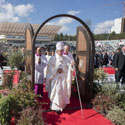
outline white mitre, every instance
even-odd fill
[[[64,46],[64,43],[62,42],[58,42],[56,45],[56,50],[63,50]]]

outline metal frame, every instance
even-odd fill
[[[90,42],[91,46],[90,44],[91,48],[91,53],[90,58],[91,64],[94,64],[94,51],[95,53],[94,46],[95,48],[94,43],[94,39],[92,33],[89,28],[85,23],[86,22],[84,22],[79,18],[75,16],[67,14],[58,14],[60,15],[56,15],[49,18],[42,23],[37,30],[34,35],[32,43],[33,43],[32,46],[32,51],[33,49],[32,54],[32,72],[33,70],[32,79],[32,86],[34,86],[35,76],[35,41],[37,36],[39,32],[43,27],[46,23],[53,19],[61,17],[68,17],[72,18],[76,20],[80,23],[81,23],[84,28],[86,29],[87,33],[90,37],[91,41],[90,39],[91,43]],[[93,71],[94,67],[90,65],[90,69],[92,69],[91,72]],[[92,82],[92,79],[89,81]],[[31,88],[34,89],[34,88],[35,87]],[[91,88],[92,90],[92,85]]]

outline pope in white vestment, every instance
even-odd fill
[[[42,54],[41,53],[41,48],[37,48],[37,53],[35,55],[35,91],[36,95],[40,95],[43,96],[43,90],[44,76],[44,68],[46,67],[47,63],[46,57]]]
[[[51,110],[62,111],[65,107],[66,105],[70,103],[71,89],[71,78],[72,66],[70,62],[67,58],[63,56],[63,45],[60,41],[56,46],[56,52],[55,56],[52,57],[49,62],[47,68],[46,86],[46,88],[47,92],[48,90],[48,95],[50,99],[51,102],[50,107]]]

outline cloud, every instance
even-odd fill
[[[29,16],[27,15],[31,12],[33,12],[33,5],[29,4],[25,5],[17,5],[15,8],[15,10],[16,14],[20,16],[20,17],[24,17]]]
[[[117,19],[107,21],[100,23],[99,23],[95,26],[94,33],[96,34],[109,33],[115,31],[117,33],[121,33],[121,30],[122,18],[115,18]]]
[[[114,24],[114,20],[110,20],[108,21],[104,21],[106,22],[99,23],[95,26],[94,33],[96,34],[109,33],[110,33],[111,29]]]
[[[61,30],[59,31],[61,32],[65,32],[71,30],[66,26],[62,26]]]
[[[76,11],[70,10],[72,11],[68,11],[68,15],[69,14],[73,15],[80,14],[80,11]]]
[[[20,5],[16,5],[16,6],[10,3],[5,1],[6,0],[0,0],[0,22],[9,22],[7,21],[12,22],[18,22],[21,18],[26,17],[30,14],[29,13],[33,12],[33,10],[34,6],[30,4],[22,5],[24,4]]]
[[[67,25],[72,23],[74,20],[74,19],[67,17],[63,17],[57,21],[48,23],[46,24],[51,25],[59,25],[63,27],[61,29],[60,32],[65,32],[70,30]],[[80,13],[80,11],[76,11],[70,10],[72,11],[68,11],[67,13],[72,15],[76,15]]]

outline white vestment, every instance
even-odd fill
[[[44,78],[46,78],[47,70],[47,65],[44,69]],[[47,63],[48,63],[51,57],[52,56],[46,55]]]
[[[72,69],[71,64],[69,60],[63,56],[60,56],[56,54],[56,55],[51,58],[48,64],[47,69],[46,85],[46,89],[48,92],[49,97],[51,102],[50,108],[53,110],[58,110],[62,111],[65,107],[67,103],[68,104],[70,103],[71,89],[71,75]],[[62,68],[63,72],[61,73],[57,73],[58,68]]]
[[[51,57],[52,56],[46,55],[47,62],[49,62],[49,61]]]
[[[38,84],[43,84],[44,80],[44,68],[46,67],[47,63],[46,57],[43,55],[39,58],[41,58],[41,64],[38,64],[39,56],[35,54],[35,83]]]
[[[74,59],[71,53],[66,54],[68,55],[64,54],[62,55],[67,58],[67,60],[68,58],[70,62],[74,61]]]

